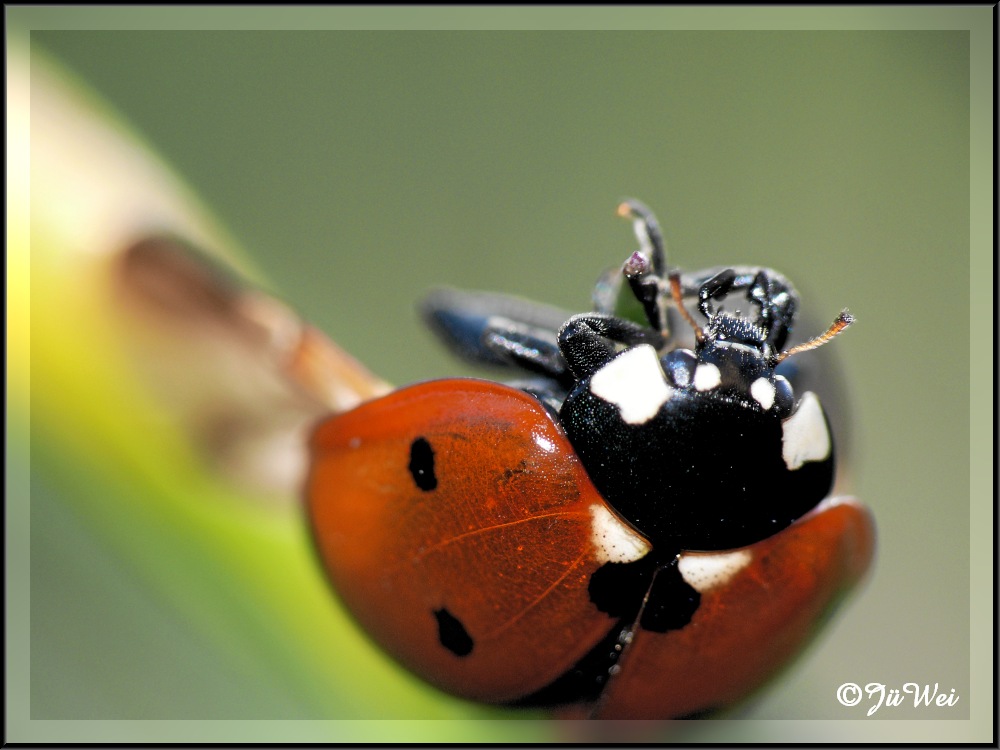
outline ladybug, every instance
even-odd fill
[[[792,387],[799,374],[789,358],[828,342],[853,321],[845,310],[820,337],[785,348],[800,302],[789,280],[769,268],[725,268],[683,274],[667,267],[662,233],[652,213],[638,201],[625,201],[618,212],[633,222],[640,245],[620,270],[597,285],[595,311],[573,315],[507,297],[439,290],[423,306],[428,323],[457,353],[480,364],[512,368],[524,376],[509,384],[476,379],[444,379],[408,386],[321,422],[312,435],[305,499],[314,545],[335,591],[371,637],[410,670],[445,691],[473,700],[515,706],[552,707],[563,717],[662,719],[706,714],[744,698],[796,654],[840,595],[862,576],[873,554],[874,530],[868,511],[851,499],[830,497],[835,477],[835,442],[818,395]]]

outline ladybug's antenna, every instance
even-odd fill
[[[817,348],[825,344],[839,334],[854,322],[855,318],[845,309],[838,315],[828,329],[822,334],[808,341],[790,348],[779,354],[774,361],[776,365],[791,356],[799,353]]]
[[[679,272],[671,272],[669,276],[669,282],[674,303],[680,314],[689,325],[693,328],[696,338],[699,343],[703,341],[705,335],[703,330],[697,323],[684,305],[680,276]]]

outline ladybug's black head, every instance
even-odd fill
[[[699,331],[698,342],[694,351],[682,349],[673,350],[663,357],[663,366],[669,381],[676,387],[688,389],[709,400],[723,402],[759,411],[770,411],[781,419],[788,415],[794,402],[790,384],[783,378],[774,374],[774,358],[771,354],[767,330],[748,318],[721,312],[712,315],[707,326]]]
[[[752,348],[763,354],[767,345],[768,333],[762,326],[758,325],[746,317],[722,312],[713,315],[708,324],[703,330],[702,340],[699,344],[699,350],[709,345],[725,345],[729,344]]]
[[[704,282],[699,291],[699,308],[709,321],[701,328],[684,308],[676,277],[671,278],[674,301],[683,316],[694,328],[697,342],[694,353],[685,354],[676,350],[664,357],[664,370],[684,378],[685,370],[690,373],[688,382],[699,392],[710,398],[754,409],[764,409],[783,419],[790,413],[794,400],[790,384],[785,378],[775,375],[775,367],[790,355],[820,346],[854,321],[846,310],[838,316],[827,332],[807,342],[783,351],[777,349],[787,336],[798,300],[787,281],[770,271],[762,270],[751,277],[726,269]],[[752,305],[758,308],[755,316],[734,314],[714,309],[711,300],[723,297],[735,288],[744,288]]]
[[[693,277],[667,267],[663,237],[655,218],[646,206],[634,200],[619,205],[619,214],[632,220],[641,247],[623,265],[622,272],[636,300],[642,305],[651,334],[664,334],[664,341],[670,342],[668,299],[673,305],[674,311],[690,325],[695,335],[695,351],[675,347],[660,359],[669,384],[678,389],[691,389],[709,402],[724,402],[783,417],[789,415],[793,399],[789,382],[774,373],[775,367],[787,356],[823,344],[853,320],[844,312],[824,335],[796,347],[783,351],[799,305],[799,297],[789,280],[772,269],[757,267],[722,268]],[[607,348],[585,349],[585,372],[591,373],[608,356]],[[747,313],[723,311],[722,304],[739,297]],[[685,305],[694,299],[707,324],[699,325]],[[626,328],[623,323],[590,322],[592,329]],[[650,343],[633,333],[616,339],[622,343]],[[653,344],[662,351],[662,344]]]

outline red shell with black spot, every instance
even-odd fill
[[[341,599],[372,638],[409,669],[445,691],[484,702],[557,706],[565,717],[661,719],[695,714],[733,704],[765,681],[799,651],[831,606],[865,571],[873,554],[874,530],[868,511],[849,499],[827,500],[782,532],[744,549],[720,575],[689,584],[679,571],[728,553],[682,553],[680,560],[658,561],[650,544],[616,515],[595,489],[557,421],[535,398],[509,387],[481,380],[440,380],[405,388],[323,422],[311,438],[312,463],[306,492],[313,537],[327,573]],[[654,594],[660,589],[693,593],[677,600],[682,626],[645,627]],[[610,567],[623,585],[600,586]],[[609,553],[608,533],[619,543]],[[659,606],[668,609],[676,603],[667,597]]]

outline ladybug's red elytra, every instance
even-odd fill
[[[595,312],[567,316],[547,307],[500,296],[438,291],[424,306],[429,323],[457,353],[481,364],[507,366],[525,375],[509,385],[474,379],[443,379],[404,388],[322,422],[313,435],[306,493],[310,526],[320,559],[338,595],[370,636],[405,666],[441,689],[469,699],[509,705],[556,707],[562,716],[657,719],[698,715],[736,703],[773,674],[799,650],[840,595],[863,575],[873,554],[874,528],[868,511],[851,499],[830,497],[835,475],[834,442],[823,407],[813,391],[797,392],[793,355],[821,346],[853,321],[845,310],[822,336],[785,349],[800,301],[788,279],[767,268],[716,269],[687,274],[667,268],[660,227],[645,205],[628,200],[619,212],[633,221],[641,247],[623,265],[619,292],[602,282]],[[749,312],[723,309],[742,299]]]

